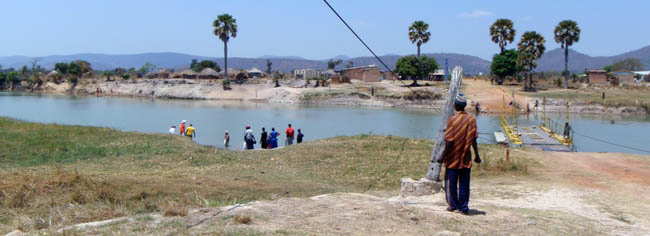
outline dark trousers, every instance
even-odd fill
[[[452,210],[459,210],[463,212],[469,211],[468,205],[470,193],[470,175],[471,169],[467,168],[462,169],[446,169],[445,176],[445,181],[446,199],[448,204]]]

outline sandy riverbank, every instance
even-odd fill
[[[307,85],[304,80],[283,80],[280,87],[275,87],[271,80],[261,79],[250,80],[243,84],[231,83],[231,89],[225,91],[220,80],[166,79],[147,79],[107,81],[103,79],[86,79],[75,86],[67,82],[58,84],[47,82],[32,91],[52,93],[96,94],[97,89],[100,89],[105,96],[127,96],[181,99],[220,100],[297,104],[312,104],[378,107],[394,107],[439,110],[444,103],[446,88],[441,84],[416,88],[419,93],[432,95],[428,98],[423,100],[410,99],[411,91],[398,82],[392,81],[386,81],[378,83],[366,83],[356,81],[350,84],[332,84],[327,87],[315,87],[314,81]],[[375,87],[375,96],[372,95],[371,87]]]

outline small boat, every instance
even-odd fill
[[[494,132],[495,139],[497,143],[502,144],[508,144],[508,140],[504,132]]]

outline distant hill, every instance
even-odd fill
[[[640,60],[646,69],[650,69],[650,46],[647,46],[640,49],[613,56],[606,57],[602,56],[593,57],[576,51],[571,49],[569,51],[569,70],[575,73],[579,73],[584,71],[584,69],[600,69],[615,62],[628,58],[636,58]],[[545,53],[538,61],[538,66],[536,71],[562,71],[564,67],[564,50],[558,47],[557,49],[551,50]]]
[[[165,52],[161,53],[148,53],[125,55],[95,54],[53,55],[52,56],[40,57],[39,65],[49,69],[53,68],[55,63],[60,62],[67,62],[75,60],[85,60],[91,63],[92,67],[99,70],[113,69],[117,67],[128,68],[139,68],[148,61],[160,68],[180,68],[187,67],[192,59],[203,60],[213,60],[223,67],[223,58],[205,57],[179,53]],[[325,69],[327,66],[327,59],[321,60],[311,60],[298,57],[276,56],[268,55],[258,58],[245,58],[233,57],[228,59],[229,67],[239,69],[248,69],[254,67],[262,70],[266,70],[266,59],[270,60],[273,64],[272,66],[273,70],[279,70],[285,72],[289,72],[294,69],[302,69],[306,68],[317,69]],[[446,53],[441,53],[437,54],[426,54],[426,55],[435,57],[439,64],[444,68],[445,59],[448,59],[450,68],[459,65],[463,66],[465,73],[474,74],[481,72],[485,73],[489,71],[489,62],[478,57],[460,54]],[[351,58],[341,55],[334,58],[344,60],[336,69],[343,69],[346,64],[350,61],[356,66],[363,66],[371,64],[375,64],[380,66],[384,70],[376,59],[372,57],[361,57]],[[11,67],[18,68],[28,64],[32,57],[20,56],[10,56],[8,57],[0,57],[0,63],[4,68]],[[389,55],[380,57],[392,69],[400,56],[396,55]]]
[[[117,67],[128,68],[139,68],[148,61],[160,68],[187,68],[192,59],[203,60],[213,60],[223,67],[223,58],[206,57],[172,52],[163,52],[159,53],[146,53],[125,55],[95,54],[56,55],[41,57],[40,65],[51,70],[56,62],[67,62],[80,59],[90,62],[93,68],[100,70],[113,69]],[[267,59],[271,61],[273,70],[279,70],[285,72],[289,72],[294,69],[326,69],[328,59],[318,60],[311,60],[295,56],[281,56],[267,55],[259,58],[245,58],[235,57],[229,58],[229,67],[239,69],[248,69],[254,67],[265,71]],[[585,68],[590,69],[600,68],[626,58],[639,58],[646,68],[650,70],[650,45],[643,48],[614,56],[605,57],[601,56],[593,57],[571,49],[569,53],[569,69],[576,73],[582,72]],[[436,53],[423,55],[434,57],[443,69],[447,59],[450,70],[457,65],[462,66],[466,74],[490,73],[490,62],[475,56],[452,53]],[[564,62],[564,52],[560,47],[546,52],[538,61],[537,71],[562,71]],[[342,63],[337,66],[337,70],[343,69],[350,60],[354,66],[363,66],[376,63],[383,70],[383,66],[373,57],[360,57],[350,58],[340,54],[333,59],[342,59]],[[20,56],[0,57],[0,64],[4,68],[11,67],[18,68],[28,64],[32,57]],[[379,57],[392,69],[401,55],[390,54]]]

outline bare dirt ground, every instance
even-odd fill
[[[481,110],[490,113],[511,112],[511,108],[507,106],[513,99],[513,93],[501,87],[493,85],[488,80],[467,78],[463,80],[463,87],[462,92],[465,93],[472,103],[480,102]],[[514,93],[514,100],[525,108],[525,104],[529,103],[529,98]]]
[[[650,200],[646,197],[650,191],[650,158],[646,156],[610,153],[553,153],[522,149],[514,150],[539,162],[527,176],[474,177],[472,181],[471,214],[467,216],[446,211],[445,197],[442,193],[421,197],[399,197],[397,192],[343,193],[320,195],[308,198],[282,198],[216,208],[193,209],[185,216],[140,215],[134,218],[120,219],[101,226],[78,229],[70,226],[67,230],[84,234],[117,234],[190,235],[211,235],[216,234],[239,235],[461,235],[500,235],[504,234],[525,235],[650,235]]]

